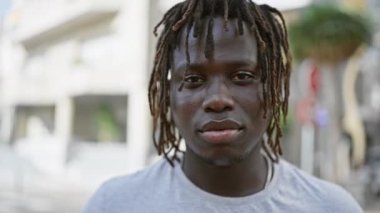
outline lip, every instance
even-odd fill
[[[227,120],[220,120],[216,121],[214,120],[206,122],[202,125],[199,131],[200,135],[204,140],[209,142],[212,143],[226,143],[230,142],[234,140],[242,133],[243,127],[242,125],[235,121],[230,119],[225,119]]]

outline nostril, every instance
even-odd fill
[[[222,112],[229,111],[233,110],[234,103],[232,99],[226,97],[220,96],[214,96],[207,99],[205,100],[203,104],[203,108],[205,111],[206,112]]]
[[[207,107],[209,108],[205,108],[205,112],[220,112],[231,111],[232,109],[231,107],[227,107],[221,108],[217,107],[219,108],[211,107]]]

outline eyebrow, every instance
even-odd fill
[[[255,68],[257,67],[257,62],[256,62],[253,60],[234,60],[230,61],[216,62],[216,64],[222,64],[225,66],[231,67],[236,66],[249,66]],[[207,61],[206,63],[190,63],[189,66],[191,68],[201,68],[208,65]],[[187,65],[186,63],[181,63],[175,70],[179,71],[183,71],[186,69]]]

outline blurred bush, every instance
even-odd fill
[[[311,58],[321,62],[334,63],[349,57],[362,43],[370,42],[371,38],[371,25],[369,19],[359,15],[345,12],[334,6],[330,5],[313,5],[304,10],[298,20],[289,26],[289,33],[292,51],[295,58],[299,60],[306,58]]]

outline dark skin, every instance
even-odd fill
[[[186,176],[196,185],[206,191],[220,196],[237,197],[245,196],[256,193],[264,188],[267,171],[267,167],[264,159],[260,152],[262,138],[270,120],[263,117],[264,111],[260,101],[262,97],[262,86],[260,80],[260,72],[257,68],[257,49],[256,40],[245,25],[244,35],[238,35],[234,18],[228,24],[229,32],[224,31],[222,18],[215,18],[213,30],[215,43],[214,60],[210,61],[205,58],[204,53],[205,36],[201,35],[197,38],[189,37],[190,68],[186,73],[185,33],[183,33],[181,45],[174,51],[174,61],[170,87],[170,104],[175,123],[186,143],[186,148],[182,168]],[[179,91],[180,84],[184,80],[184,87]]]

